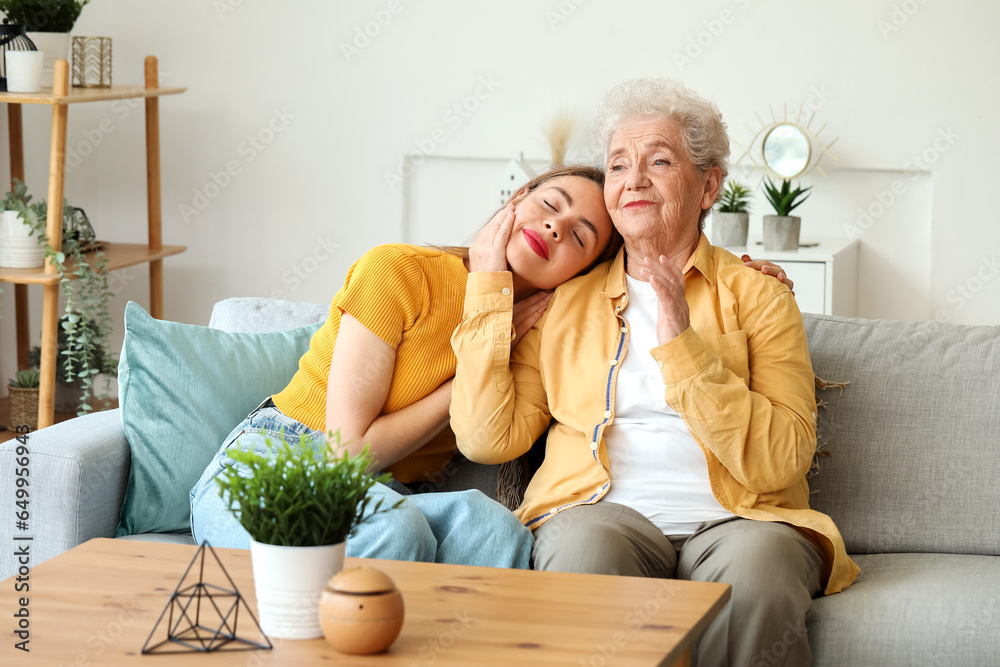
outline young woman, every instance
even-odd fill
[[[372,492],[390,505],[411,491],[405,486],[439,480],[456,452],[454,437],[447,427],[455,360],[449,340],[462,315],[468,270],[467,252],[397,244],[375,247],[352,266],[341,289],[333,299],[328,320],[313,337],[294,377],[284,390],[268,399],[231,433],[192,491],[192,532],[196,540],[224,547],[249,547],[249,537],[227,508],[213,479],[234,462],[226,455],[229,447],[266,451],[265,439],[275,439],[281,431],[291,444],[306,438],[321,443],[322,433],[339,430],[342,441],[353,454],[370,442],[374,471],[387,470],[395,477],[392,488],[379,484]],[[513,345],[543,313],[550,290],[615,254],[620,244],[603,201],[603,173],[591,167],[560,167],[539,176],[521,188],[474,243],[471,252],[494,239],[490,230],[505,221],[514,227],[506,258],[514,276],[513,293],[518,302]],[[348,539],[347,556],[354,556],[526,568],[530,557],[532,536],[508,510],[478,491],[407,495],[402,507],[367,521]]]

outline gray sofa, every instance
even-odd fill
[[[846,387],[819,390],[820,469],[811,480],[813,507],[834,517],[862,574],[845,592],[816,600],[807,627],[817,666],[1000,665],[1000,452],[1000,327],[969,327],[939,324],[850,319],[804,315],[816,375],[828,381],[850,382]],[[94,537],[113,536],[128,477],[130,453],[117,410],[70,420],[31,435],[32,519],[36,528],[33,565]],[[216,304],[210,325],[232,331],[270,331],[322,320],[327,306],[260,299],[229,299]],[[495,486],[495,468],[463,462],[447,477],[441,489],[478,488],[490,493]],[[0,479],[13,480],[15,442],[0,444]],[[10,577],[17,569],[10,549],[3,549],[0,558],[0,577]],[[779,642],[753,666],[775,664],[788,648]],[[0,521],[0,543],[12,544],[14,520]],[[192,542],[189,535],[156,535],[122,538]],[[802,633],[790,627],[785,640],[795,642]],[[12,508],[13,497],[2,502]]]

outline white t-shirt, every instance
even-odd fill
[[[614,405],[614,419],[604,432],[611,466],[611,487],[602,500],[629,506],[644,515],[666,535],[692,534],[702,522],[734,516],[721,506],[711,490],[705,455],[682,419],[665,403],[662,373],[649,351],[659,346],[656,335],[657,297],[649,283],[626,276],[628,304],[622,314],[630,331],[628,347],[618,372]]]

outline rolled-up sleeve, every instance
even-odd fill
[[[460,451],[471,460],[491,465],[514,459],[527,451],[549,424],[549,414],[538,367],[539,331],[532,328],[518,346],[513,360],[510,353],[513,310],[513,291],[511,274],[507,272],[471,272],[468,279],[463,318],[450,339],[457,361],[451,408],[451,424]]]
[[[749,383],[727,367],[720,356],[690,327],[678,337],[650,351],[662,370],[666,401],[684,420],[694,436],[710,450],[731,475],[750,492],[761,494],[782,490],[801,480],[809,468],[816,448],[814,382],[805,331],[799,311],[790,292],[783,290],[773,295],[746,318],[746,361],[749,372]]]

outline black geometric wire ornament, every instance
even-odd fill
[[[189,652],[234,651],[243,651],[258,648],[271,650],[273,646],[261,629],[257,620],[208,541],[203,541],[181,578],[178,585],[143,645],[141,654],[173,654]],[[206,547],[211,553],[232,588],[228,589],[203,582]],[[236,629],[241,605],[250,617],[267,644],[262,644],[236,636]],[[150,642],[168,611],[167,628],[167,638],[149,647]],[[180,588],[200,555],[201,559],[197,583]],[[220,621],[218,627],[203,625],[202,616],[212,616]],[[184,648],[176,650],[166,650],[162,648],[174,644]]]

